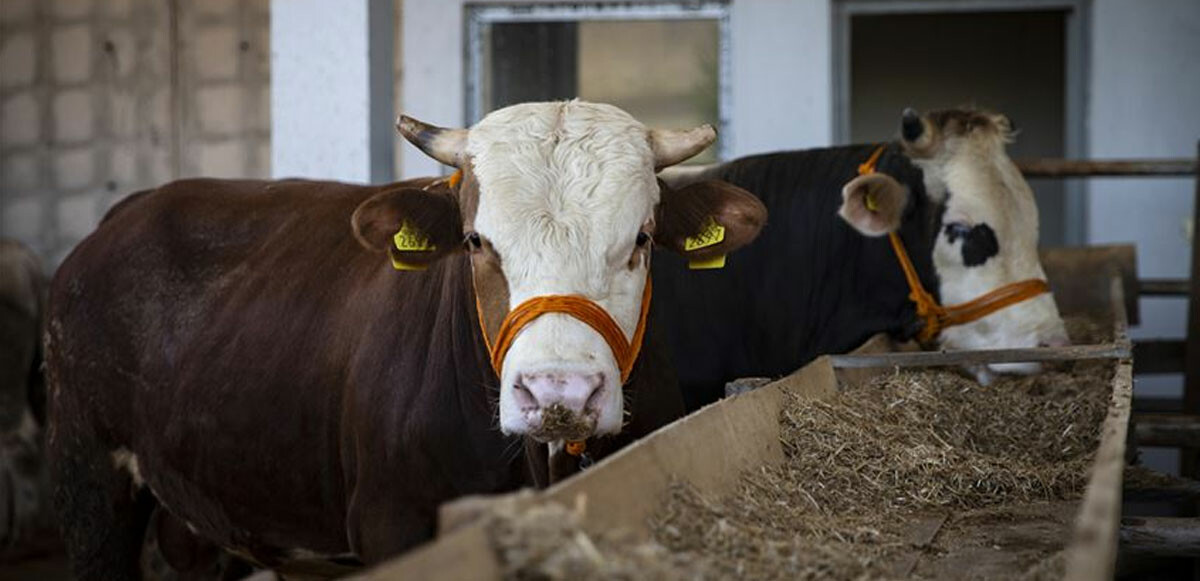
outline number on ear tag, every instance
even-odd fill
[[[688,268],[693,270],[719,269],[724,268],[726,260],[726,255],[719,255],[719,256],[705,260],[691,261],[688,264]]]
[[[419,252],[436,250],[436,246],[429,243],[429,238],[405,221],[398,232],[394,235],[393,240],[396,249],[402,252]],[[392,256],[391,259],[392,265],[396,270],[415,271],[425,270],[427,266],[415,264],[405,263]]]
[[[709,217],[703,226],[701,232],[695,236],[686,238],[684,242],[684,251],[691,251],[708,247],[715,245],[723,241],[725,236],[725,228],[716,222],[714,218]]]
[[[400,230],[394,235],[393,240],[397,249],[401,251],[431,251],[436,250],[436,246],[431,245],[427,237],[417,229],[404,221]]]

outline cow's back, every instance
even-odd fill
[[[356,347],[350,329],[364,327],[369,313],[362,297],[382,261],[361,250],[350,231],[350,214],[375,188],[328,183],[190,180],[171,184],[127,202],[76,248],[57,273],[52,288],[49,341],[53,412],[60,421],[87,426],[90,433],[73,435],[109,451],[113,461],[145,478],[153,492],[182,514],[204,515],[212,521],[192,524],[205,532],[227,531],[222,543],[277,543],[334,552],[342,547],[321,536],[271,539],[270,531],[313,529],[314,523],[336,533],[344,524],[344,497],[338,468],[339,411],[348,360]],[[267,531],[265,537],[248,541],[235,538],[237,529]],[[286,510],[269,510],[271,499]]]
[[[766,205],[771,219],[754,242],[730,258],[722,270],[688,270],[685,261],[665,253],[655,254],[655,291],[663,306],[660,323],[668,330],[674,363],[689,407],[697,407],[722,397],[725,382],[743,376],[781,376],[802,366],[820,354],[849,351],[877,331],[898,332],[911,314],[902,290],[905,283],[885,238],[864,238],[837,216],[842,186],[856,176],[857,168],[876,146],[864,145],[757,155],[721,164],[688,179],[720,179],[752,192]],[[898,154],[885,155],[879,168],[920,189],[920,173]],[[906,240],[920,238],[922,228],[915,216],[923,211],[923,197],[915,195],[911,215],[901,231]],[[928,258],[917,252],[916,259],[929,273]]]

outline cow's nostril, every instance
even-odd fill
[[[586,410],[596,410],[604,391],[604,379],[605,377],[603,373],[596,373],[588,378],[590,384],[591,392],[586,401],[584,408]]]
[[[518,406],[524,410],[537,409],[538,403],[535,397],[525,383],[525,376],[520,374],[512,386],[514,397]]]

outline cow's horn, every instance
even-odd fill
[[[468,130],[464,129],[449,129],[431,125],[402,114],[397,120],[396,127],[403,137],[415,146],[434,159],[446,165],[459,167],[463,160],[467,144]]]
[[[716,131],[711,125],[705,124],[689,130],[673,130],[651,129],[649,135],[650,144],[655,158],[655,169],[661,169],[682,162],[698,154],[711,144],[716,138]]]

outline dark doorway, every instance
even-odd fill
[[[853,16],[850,28],[850,137],[853,142],[883,141],[896,135],[901,111],[908,106],[923,110],[972,105],[1004,113],[1013,120],[1019,131],[1016,142],[1008,147],[1011,157],[1064,157],[1066,134],[1066,11],[895,14]],[[1060,180],[1030,180],[1040,211],[1040,245],[1059,246],[1064,244],[1067,221],[1064,185]]]

